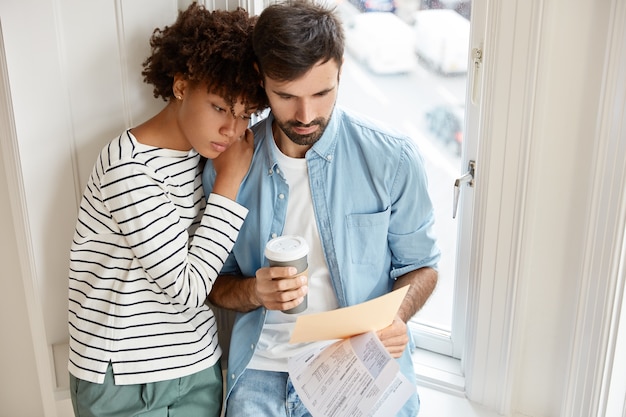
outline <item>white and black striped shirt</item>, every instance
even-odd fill
[[[194,151],[184,152],[141,145],[128,130],[102,150],[86,187],[81,204],[70,256],[69,289],[70,371],[76,378],[102,384],[108,363],[112,363],[116,385],[137,384],[171,379],[189,375],[214,365],[221,356],[214,314],[204,303],[209,291],[233,245],[247,212],[246,208],[227,198],[212,193],[206,202],[201,184],[200,156]]]

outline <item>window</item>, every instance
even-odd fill
[[[424,1],[420,3],[381,1],[364,3],[359,0],[351,0],[337,5],[346,28],[346,51],[338,100],[339,104],[389,124],[405,132],[415,139],[425,159],[429,178],[429,188],[435,209],[437,233],[442,254],[438,287],[422,310],[411,320],[410,327],[418,347],[438,353],[460,358],[462,339],[453,344],[455,337],[462,337],[464,325],[463,314],[465,295],[455,281],[458,218],[453,220],[454,181],[461,175],[461,154],[464,130],[470,26],[468,1]],[[390,3],[394,11],[390,13]]]

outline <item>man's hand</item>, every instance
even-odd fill
[[[391,325],[377,332],[377,335],[392,357],[399,358],[404,351],[409,340],[406,322],[419,311],[432,293],[436,285],[438,278],[438,274],[435,269],[428,267],[425,267],[409,272],[397,278],[396,282],[393,288],[394,290],[410,284],[409,289]]]
[[[407,332],[407,324],[397,315],[391,325],[377,332],[377,335],[380,340],[392,357],[397,358],[401,357],[409,340]]]
[[[256,271],[256,295],[259,304],[270,310],[287,310],[297,306],[304,301],[304,296],[308,293],[308,277],[305,275],[295,275],[298,271],[293,267],[265,267]]]

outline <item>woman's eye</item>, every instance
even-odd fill
[[[245,115],[241,115],[241,118],[244,120],[251,120],[252,118],[252,116],[247,114],[243,114]]]
[[[226,110],[218,106],[215,105],[213,106],[216,111],[219,112],[223,112]]]

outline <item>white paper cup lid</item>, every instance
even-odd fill
[[[275,238],[271,240],[266,244],[265,253],[265,257],[274,261],[283,262],[299,259],[307,255],[308,255],[309,249],[306,240],[299,236],[286,235]]]

